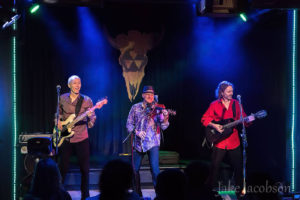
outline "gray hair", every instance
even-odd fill
[[[80,79],[80,77],[76,75],[73,75],[69,77],[68,81],[68,85],[75,79]]]

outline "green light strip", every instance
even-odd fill
[[[296,39],[297,31],[297,19],[298,15],[297,10],[293,10],[293,19],[292,46],[292,115],[291,134],[291,147],[292,153],[291,180],[291,189],[293,193],[295,190],[295,169],[296,171],[295,162],[295,153],[296,151],[294,138],[295,140],[295,135],[296,109],[296,81],[297,83],[296,77],[297,69],[296,71],[297,61],[297,56],[296,58],[297,50],[297,37]]]
[[[15,200],[17,199],[17,158],[16,154],[17,136],[17,115],[16,113],[17,109],[17,105],[16,82],[16,53],[17,55],[16,48],[16,38],[15,34],[12,38],[12,90],[13,90],[12,94],[13,118],[13,129],[12,140],[13,144],[12,149],[12,166],[12,199]],[[13,26],[14,33],[17,29],[16,23],[14,23]]]

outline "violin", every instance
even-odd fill
[[[176,115],[176,111],[175,110],[167,109],[166,108],[164,104],[152,103],[154,104],[148,104],[146,107],[146,112],[148,116],[154,117],[159,115],[162,114],[165,116],[170,115],[174,116]]]
[[[170,114],[169,115],[175,116],[176,115],[176,111],[175,110],[167,109],[166,108],[164,104],[155,104],[155,110],[156,112],[154,113],[158,114],[162,114],[161,113],[166,116],[166,115]]]

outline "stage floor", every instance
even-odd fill
[[[148,200],[152,200],[154,199],[156,195],[155,194],[154,189],[142,189],[143,197],[147,199]],[[81,196],[81,192],[77,190],[70,190],[72,191],[68,191],[72,198],[72,200],[80,200]],[[90,197],[95,196],[99,194],[99,191],[97,190],[90,190]]]
[[[153,188],[151,189],[142,189],[143,196],[145,200],[154,200],[154,199],[156,195],[154,190]],[[81,194],[81,192],[77,190],[72,190],[68,191],[72,198],[72,200],[80,200]],[[222,196],[223,200],[237,200],[236,196],[232,193],[228,192],[227,194],[223,192],[223,193],[219,194]],[[90,190],[90,197],[95,196],[99,194],[99,191],[97,190]]]

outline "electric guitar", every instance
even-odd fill
[[[207,126],[205,132],[207,141],[212,144],[217,143],[229,137],[233,132],[233,127],[237,126],[238,124],[242,123],[242,120],[240,119],[235,121],[231,118],[229,119],[227,119],[219,121],[212,121],[212,123],[219,124],[223,126],[223,130],[225,130],[221,133],[219,132],[215,129],[213,127]],[[262,110],[254,114],[252,114],[244,118],[244,122],[249,122],[253,121],[257,118],[259,119],[263,118],[267,116],[267,112],[264,110]]]
[[[102,108],[103,105],[107,104],[108,101],[107,98],[104,98],[104,99],[97,102],[96,105],[91,108],[79,116],[77,118],[75,114],[70,115],[66,120],[61,122],[63,128],[57,132],[58,129],[55,127],[53,131],[53,143],[56,148],[56,142],[57,144],[57,146],[60,147],[65,139],[68,138],[72,137],[75,133],[72,130],[76,123],[84,119],[88,114],[92,112],[96,109],[98,109]],[[58,143],[56,141],[56,134],[58,134]]]

